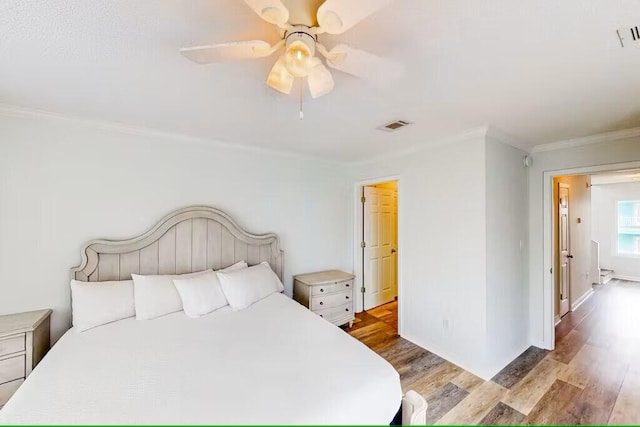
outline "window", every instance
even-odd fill
[[[632,201],[619,201],[617,205],[617,240],[618,254],[640,256],[640,200],[634,200]]]

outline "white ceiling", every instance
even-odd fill
[[[340,41],[401,61],[407,68],[403,78],[380,88],[335,71],[336,88],[331,94],[305,103],[305,120],[297,119],[297,96],[283,96],[263,84],[274,58],[244,62],[199,66],[184,59],[177,50],[184,46],[257,38],[273,42],[279,40],[276,28],[260,20],[241,0],[0,0],[0,102],[87,118],[99,119],[344,161],[355,161],[379,156],[490,123],[535,145],[640,125],[640,48],[621,48],[615,30],[619,27],[640,24],[640,0],[398,0],[341,36],[320,36],[328,48]],[[405,119],[417,123],[390,135],[374,128],[393,119]]]

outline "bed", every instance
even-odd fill
[[[131,423],[164,424],[253,424],[389,424],[400,407],[402,396],[399,375],[390,364],[339,328],[317,316],[283,294],[275,293],[244,310],[234,311],[226,307],[194,320],[179,312],[148,321],[125,319],[79,333],[71,329],[62,337],[0,412],[0,423],[94,424]],[[169,214],[148,232],[136,238],[122,241],[95,240],[84,247],[82,264],[72,270],[72,278],[96,282],[127,279],[133,274],[163,274],[186,273],[207,268],[219,269],[240,260],[255,264],[266,261],[281,279],[284,271],[284,255],[275,234],[257,235],[246,232],[224,213],[210,207],[191,207]]]

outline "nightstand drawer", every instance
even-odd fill
[[[353,305],[351,301],[349,303],[336,307],[325,309],[315,310],[314,312],[328,321],[332,321],[336,319],[344,318],[352,315],[353,311]]]
[[[342,282],[338,282],[331,284],[315,286],[311,287],[312,295],[323,295],[338,292],[344,291],[352,289],[353,285],[353,280],[350,280]]]
[[[294,283],[293,296],[295,300],[330,322],[338,326],[349,323],[351,327],[354,320],[354,275],[338,270],[328,270],[294,276]]]
[[[19,356],[12,357],[0,360],[0,384],[10,381],[25,377],[25,358],[24,354]]]
[[[352,300],[352,290],[342,292],[328,295],[324,296],[316,296],[312,297],[311,302],[311,310],[316,310],[335,307],[342,305]]]
[[[25,350],[25,334],[21,334],[2,338],[0,340],[0,356],[4,356],[7,355]]]
[[[0,384],[0,407],[6,404],[6,403],[24,381],[24,379],[20,378],[22,379],[15,380],[4,384]]]

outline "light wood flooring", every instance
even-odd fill
[[[422,394],[429,402],[428,423],[446,424],[640,424],[640,283],[613,280],[595,291],[594,295],[573,312],[567,314],[556,328],[556,349],[552,352],[531,347],[489,381],[485,381],[432,353],[413,344],[397,335],[397,303],[393,302],[357,315],[354,325],[347,331],[390,362],[400,373],[403,390],[413,389]]]

